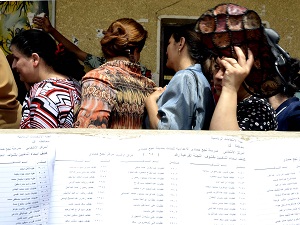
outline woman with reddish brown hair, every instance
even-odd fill
[[[152,80],[141,75],[141,67],[138,62],[148,34],[141,24],[130,18],[122,18],[113,22],[105,32],[101,41],[102,51],[107,62],[99,67],[87,73],[82,79],[82,101],[79,113],[74,127],[79,128],[101,128],[124,129],[141,129],[143,124],[144,116],[144,100],[153,90],[156,85]]]

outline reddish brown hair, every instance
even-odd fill
[[[106,58],[110,58],[118,56],[124,56],[129,57],[129,54],[131,54],[135,48],[138,48],[139,52],[143,49],[148,33],[141,24],[130,18],[122,18],[115,21],[111,24],[106,32],[104,32],[104,36],[101,41],[102,51],[105,57]]]

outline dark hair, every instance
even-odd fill
[[[20,52],[28,57],[31,57],[33,53],[38,54],[40,58],[42,58],[48,66],[52,67],[56,72],[78,79],[84,71],[84,67],[79,67],[79,62],[77,58],[70,53],[64,54],[61,52],[57,51],[57,45],[54,39],[47,33],[43,31],[35,29],[25,30],[20,32],[13,38],[11,42],[11,46],[14,45]]]
[[[203,61],[201,65],[202,71],[204,75],[207,79],[208,81],[212,81],[213,79],[213,72],[215,68],[213,68],[214,64],[218,63],[216,61],[218,56],[214,54],[211,54],[204,62]]]
[[[129,58],[135,48],[138,48],[138,51],[141,52],[144,46],[148,33],[141,24],[130,18],[122,18],[113,22],[109,27],[104,33],[104,36],[101,41],[102,51],[105,58],[110,58],[118,56],[124,56]]]
[[[179,42],[181,37],[184,37],[188,48],[188,51],[191,57],[195,62],[200,63],[204,62],[205,60],[210,54],[207,48],[201,41],[200,35],[194,30],[195,24],[186,24],[178,27],[172,34],[173,38],[174,38],[175,42]]]
[[[57,44],[56,57],[60,59],[57,63],[57,67],[60,68],[60,73],[61,73],[74,78],[79,81],[81,80],[81,79],[85,74],[84,66],[80,63],[75,53],[68,51],[62,43]]]
[[[287,64],[285,69],[285,73],[284,71],[283,74],[285,81],[280,92],[282,94],[288,97],[290,97],[294,96],[296,92],[300,90],[300,73],[299,75],[300,67],[300,63],[299,59],[295,58],[289,58],[291,59],[287,60]]]

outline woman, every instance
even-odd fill
[[[53,37],[59,42],[63,44],[67,50],[74,53],[78,59],[91,69],[97,68],[106,62],[106,59],[103,57],[99,57],[86,52],[79,48],[79,47],[69,40],[55,28],[52,25],[47,15],[44,17],[40,17],[36,16],[33,18],[33,22],[36,28],[41,29],[48,33]],[[141,64],[141,70],[143,75],[146,76],[148,71],[149,71],[146,67]]]
[[[213,53],[205,64],[204,68],[205,72],[213,81],[215,96],[218,101],[210,125],[210,130],[275,130],[277,126],[274,110],[265,98],[275,93],[280,84],[278,77],[274,67],[275,58],[270,45],[267,40],[261,20],[257,13],[242,6],[230,3],[221,3],[201,15],[197,21],[195,29],[199,34],[204,45]]]
[[[251,50],[248,50],[248,60],[246,57],[241,49],[241,48],[235,46],[234,49],[237,56],[237,60],[233,58],[226,57],[220,58],[210,58],[205,64],[204,69],[206,74],[212,74],[214,88],[218,97],[218,101],[210,125],[210,130],[254,130],[259,131],[276,130],[277,126],[275,113],[271,106],[266,99],[253,96],[246,90],[242,84],[245,79],[250,73],[254,60]]]
[[[295,93],[300,90],[300,73],[299,75],[300,67],[300,63],[299,59],[295,58],[289,58],[286,65],[287,69],[283,74],[285,81],[279,93],[269,98],[269,102],[276,111],[276,117],[278,124],[278,131],[300,131],[300,102],[299,98],[295,96]]]
[[[130,18],[122,18],[115,21],[111,24],[101,40],[102,51],[107,62],[99,67],[88,72],[82,79],[82,101],[79,113],[74,127],[79,128],[100,128],[123,129],[141,129],[143,124],[144,116],[144,99],[151,93],[156,85],[153,81],[141,75],[141,67],[138,62],[147,37],[147,32],[142,25]]]
[[[15,36],[11,42],[11,49],[14,59],[11,67],[20,75],[20,80],[26,83],[29,89],[23,104],[22,115],[20,126],[21,129],[34,128],[71,128],[74,121],[74,116],[80,103],[81,93],[80,86],[77,80],[71,78],[72,74],[69,74],[75,64],[64,63],[67,58],[57,48],[56,43],[52,37],[43,31],[33,29],[24,31]],[[67,66],[70,66],[68,71]]]
[[[215,105],[209,83],[202,73],[200,63],[206,58],[206,49],[200,42],[199,37],[192,27],[186,25],[179,28],[171,35],[167,49],[167,61],[166,66],[176,72],[175,74],[169,83],[166,88],[160,88],[152,94],[146,99],[146,108],[148,113],[148,117],[146,121],[146,127],[153,129],[187,130],[196,129],[208,129],[210,121]]]

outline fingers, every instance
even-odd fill
[[[167,87],[168,85],[163,86],[165,87],[155,87],[153,88],[155,92],[156,91],[164,91]]]
[[[44,17],[35,16],[34,15],[33,20],[42,21]]]
[[[254,61],[254,57],[252,52],[248,47],[248,59],[246,59],[246,57],[244,53],[241,48],[240,48],[236,46],[234,48],[238,58],[238,61],[241,67],[243,67],[247,74],[249,74],[253,65]]]
[[[222,57],[224,58],[220,59],[220,64],[226,69],[233,67],[235,68],[239,68],[242,66],[240,65],[242,60],[238,61],[234,58]]]
[[[153,87],[154,91],[160,91],[164,88],[160,87],[154,87],[154,89]]]
[[[225,68],[228,68],[230,66],[234,67],[239,66],[239,64],[236,59],[232,58],[228,58],[224,57],[226,58],[222,58],[220,61]]]
[[[234,46],[234,50],[235,50],[237,56],[237,60],[233,58],[229,58],[225,57],[221,59],[221,62],[225,68],[228,68],[228,66],[236,67],[237,68],[242,67],[247,68],[251,68],[254,62],[254,57],[252,52],[249,48],[248,51],[248,58],[247,60],[246,56],[240,47],[236,46]]]
[[[246,57],[244,53],[240,47],[234,46],[234,50],[235,50],[237,56],[237,60],[242,67],[246,62]]]
[[[252,50],[248,50],[248,59],[240,47],[234,47],[237,56],[237,60],[233,58],[226,57],[220,58],[217,59],[217,61],[220,66],[220,74],[217,73],[215,76],[222,80],[222,86],[227,88],[228,89],[238,91],[241,85],[244,80],[250,73],[252,66],[254,62],[254,57],[251,51]]]
[[[248,57],[247,64],[250,69],[252,68],[254,61],[254,56],[251,50],[249,48],[248,51]]]
[[[165,88],[161,87],[157,87],[153,88],[154,91],[146,98],[149,100],[157,101],[157,100],[161,94],[165,91]]]
[[[241,67],[245,66],[246,62],[246,57],[241,48],[236,46],[234,46],[234,50],[235,50],[237,56],[237,60],[234,58],[223,57],[222,60],[225,67],[228,66],[234,66],[232,67],[241,66]]]
[[[36,15],[33,19],[33,23],[40,25],[43,23],[43,18],[41,17],[36,17]]]
[[[160,87],[156,89],[156,92],[161,92],[161,93],[165,91],[166,88],[164,87]]]

